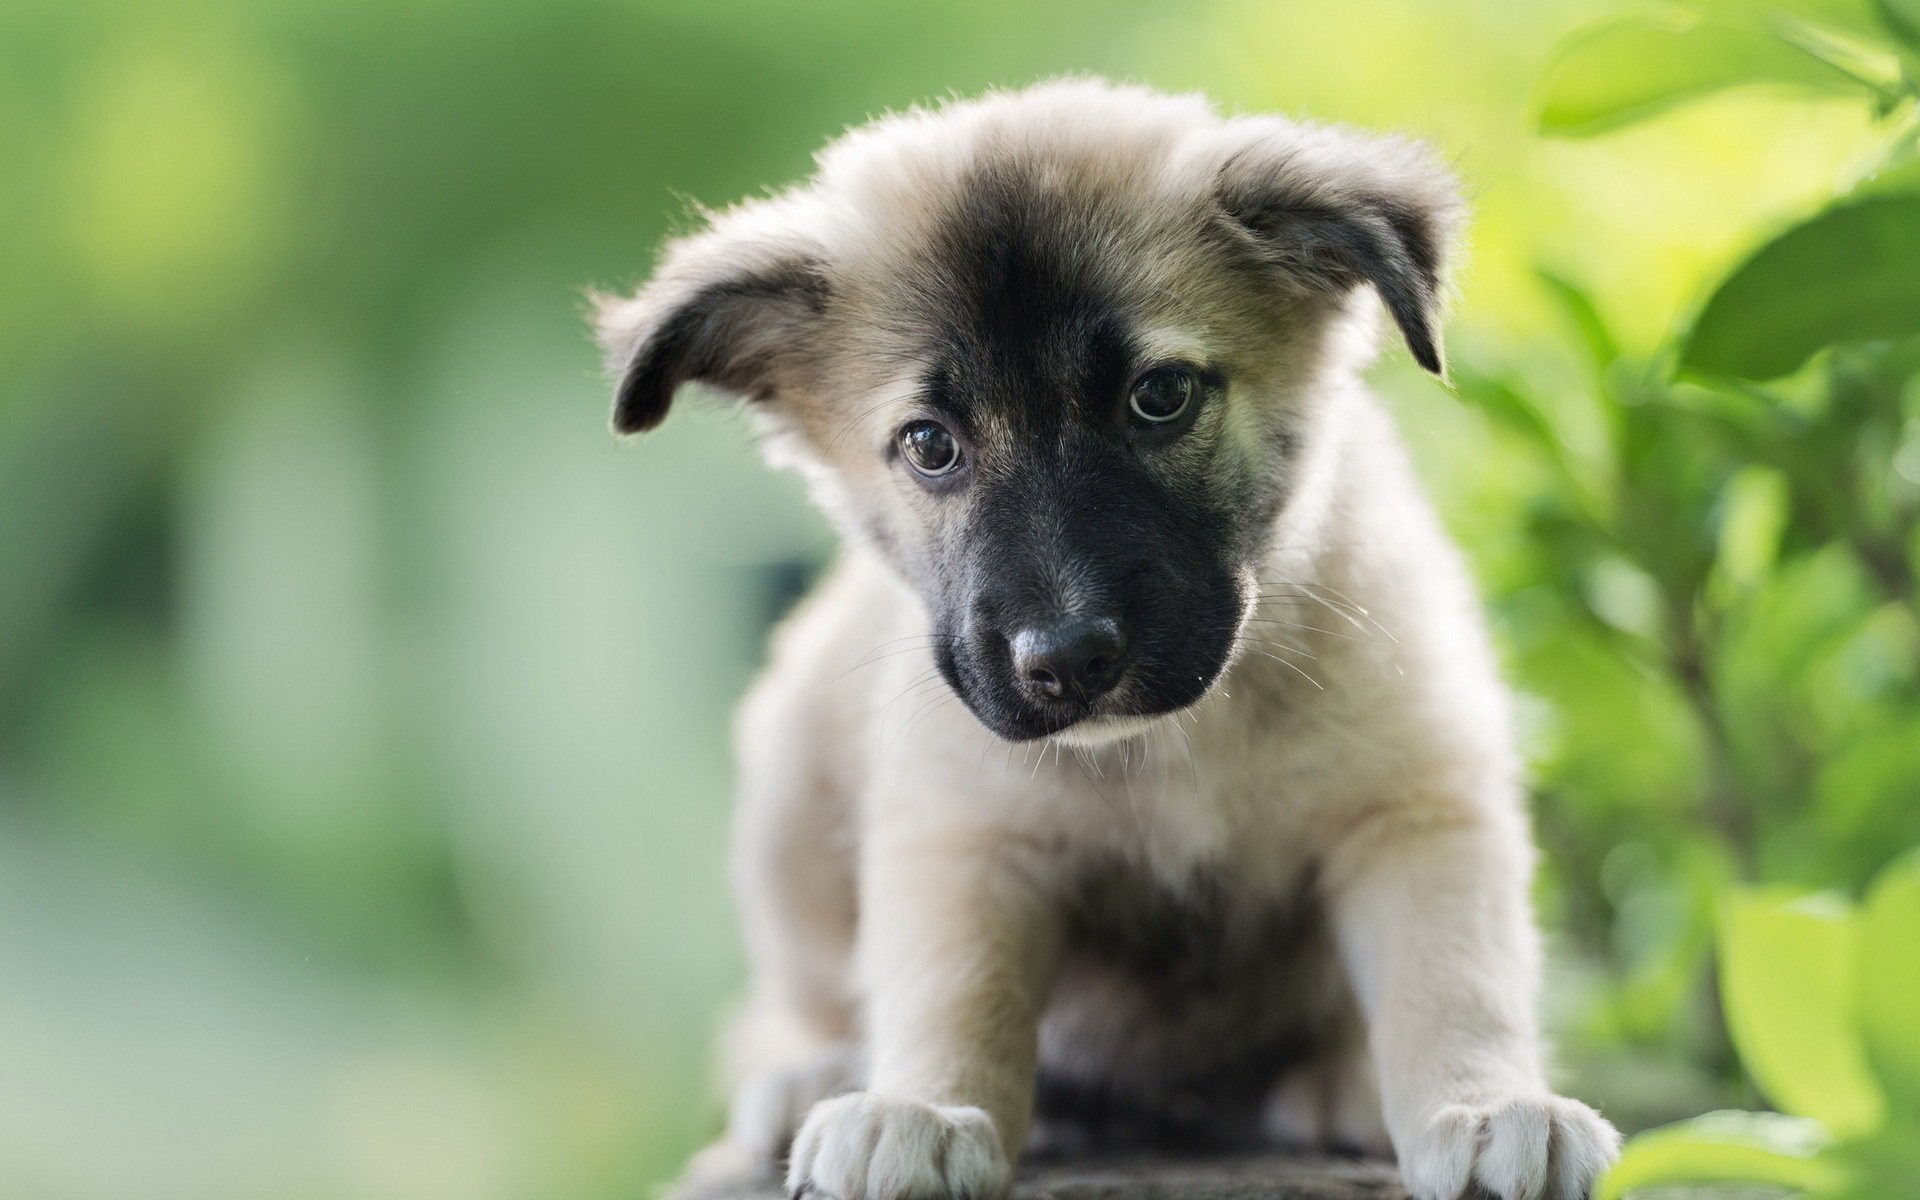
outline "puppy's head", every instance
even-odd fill
[[[883,119],[832,144],[809,183],[711,217],[705,229],[670,245],[654,278],[635,297],[601,302],[600,336],[620,377],[613,423],[624,434],[658,425],[683,382],[743,396],[759,416],[771,455],[804,471],[816,497],[845,531],[883,554],[921,595],[935,630],[938,668],[976,716],[1001,737],[1020,740],[1064,732],[1089,740],[1196,702],[1227,667],[1255,595],[1256,568],[1323,454],[1322,412],[1370,346],[1376,295],[1423,367],[1442,370],[1435,315],[1456,203],[1449,178],[1416,146],[1266,118],[1219,119],[1201,100],[1069,82]]]

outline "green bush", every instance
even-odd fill
[[[1585,363],[1599,450],[1576,456],[1565,408],[1540,404],[1527,380],[1467,373],[1462,394],[1530,444],[1548,465],[1529,517],[1537,581],[1522,595],[1541,640],[1520,643],[1522,673],[1560,709],[1562,740],[1547,764],[1543,833],[1566,863],[1572,921],[1613,952],[1619,972],[1586,1019],[1596,1041],[1685,1047],[1706,1063],[1724,1060],[1725,1036],[1758,1092],[1789,1115],[1718,1112],[1634,1138],[1604,1196],[1655,1183],[1745,1181],[1857,1199],[1908,1195],[1919,1172],[1920,856],[1886,867],[1858,916],[1820,889],[1856,890],[1920,834],[1920,627],[1915,614],[1920,528],[1920,8],[1901,0],[1806,0],[1767,9],[1707,0],[1586,28],[1564,43],[1541,85],[1540,122],[1547,134],[1579,138],[1622,128],[1719,89],[1752,84],[1858,98],[1880,121],[1880,150],[1823,208],[1751,250],[1649,358],[1627,358],[1595,306],[1570,282],[1547,278]],[[1611,752],[1659,765],[1658,737],[1671,739],[1684,806],[1627,803],[1595,785]],[[1652,751],[1609,723],[1625,711],[1659,732]],[[1719,1006],[1708,985],[1718,915]],[[1606,669],[1598,678],[1567,652],[1577,644]]]
[[[1736,891],[1725,905],[1721,923],[1721,995],[1740,1058],[1767,1097],[1785,1113],[1717,1112],[1642,1134],[1631,1140],[1595,1200],[1612,1200],[1654,1185],[1738,1182],[1784,1186],[1820,1200],[1892,1200],[1912,1193],[1912,1181],[1920,1177],[1920,1021],[1915,1020],[1920,984],[1920,850],[1883,871],[1857,911],[1832,894],[1793,895],[1761,890]]]

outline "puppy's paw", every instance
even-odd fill
[[[847,1048],[835,1045],[795,1062],[768,1068],[749,1074],[734,1091],[729,1108],[726,1143],[758,1167],[770,1171],[782,1160],[803,1120],[818,1102],[842,1093],[857,1085],[854,1057]]]
[[[816,1104],[794,1141],[787,1178],[790,1194],[829,1200],[994,1200],[1006,1192],[1011,1172],[992,1119],[981,1108],[932,1105],[859,1091]]]
[[[1586,1200],[1596,1179],[1617,1156],[1621,1138],[1609,1123],[1580,1102],[1549,1095],[1522,1093],[1471,1104],[1453,1104],[1439,1110],[1411,1146],[1401,1153],[1401,1175],[1416,1200],[1461,1200],[1475,1185],[1498,1200]]]

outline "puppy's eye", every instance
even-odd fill
[[[899,434],[899,444],[902,455],[915,472],[930,479],[948,475],[961,463],[961,452],[957,441],[948,429],[936,422],[923,420],[910,423]]]
[[[1199,391],[1199,382],[1191,370],[1181,366],[1168,366],[1151,369],[1136,380],[1130,393],[1129,406],[1133,415],[1143,422],[1158,425],[1174,421],[1185,413]]]

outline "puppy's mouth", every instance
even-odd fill
[[[1050,735],[1055,740],[1077,749],[1093,749],[1137,738],[1149,732],[1159,723],[1170,718],[1172,712],[1150,716],[1124,715],[1096,715],[1067,726]]]
[[[1187,709],[1210,693],[1231,663],[1231,641],[1221,646],[1189,646],[1179,666],[1142,664],[1130,669],[1111,689],[1094,698],[1062,702],[1036,698],[1003,671],[983,671],[967,649],[936,651],[936,662],[947,683],[977,720],[998,737],[1014,743],[1052,738],[1070,746],[1089,748],[1120,742],[1146,733],[1173,714]]]

